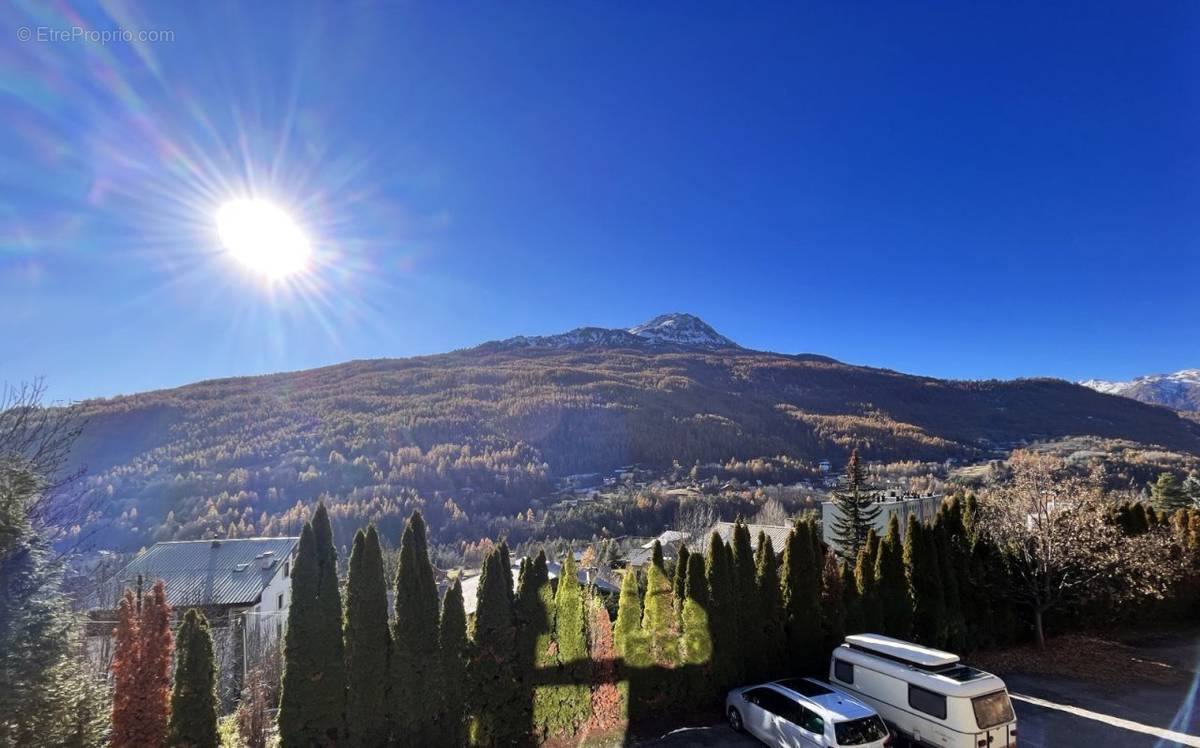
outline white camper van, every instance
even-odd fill
[[[845,643],[832,652],[830,666],[830,682],[873,707],[900,735],[921,746],[960,748],[1009,748],[1017,744],[1016,719],[1004,682],[996,676],[961,664],[957,655],[876,634],[846,636]]]

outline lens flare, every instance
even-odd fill
[[[223,244],[233,257],[252,270],[271,280],[278,280],[303,271],[307,268],[312,251],[308,238],[287,212],[267,201],[255,199],[236,199],[222,204],[216,215],[218,232]]]

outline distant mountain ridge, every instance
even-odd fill
[[[1091,379],[1079,383],[1102,393],[1125,396],[1145,403],[1161,405],[1183,411],[1200,412],[1200,369],[1187,369],[1173,373],[1141,376],[1126,382]]]
[[[529,529],[529,510],[538,511],[561,475],[604,472],[632,463],[668,471],[679,466],[785,461],[795,470],[817,475],[821,459],[840,464],[855,447],[867,460],[977,460],[1001,455],[1021,444],[1072,437],[1117,439],[1200,456],[1200,424],[1167,409],[1104,394],[1063,380],[951,381],[844,363],[812,354],[791,355],[744,349],[693,315],[669,314],[626,329],[582,328],[558,335],[514,338],[441,354],[403,359],[360,360],[304,371],[207,381],[172,389],[80,403],[86,427],[71,458],[86,469],[85,486],[103,498],[100,508],[77,529],[109,547],[137,548],[152,540],[293,534],[320,497],[345,528],[373,521],[396,538],[409,511],[420,507],[437,538],[467,540]]]

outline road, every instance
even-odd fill
[[[1051,677],[1002,674],[1013,696],[1019,727],[1019,745],[1023,748],[1177,748],[1200,748],[1200,640],[1166,637],[1136,643],[1148,659],[1169,664],[1190,675],[1190,679],[1172,686],[1142,684],[1134,688],[1118,683],[1098,683]],[[647,746],[697,747],[755,746],[759,741],[735,733],[725,724],[706,727],[684,728],[655,740],[640,744]]]

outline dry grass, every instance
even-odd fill
[[[1115,641],[1082,634],[1071,634],[1057,637],[1049,641],[1045,651],[1039,651],[1032,645],[1014,647],[978,653],[970,658],[972,664],[992,672],[1059,676],[1104,683],[1148,682],[1163,685],[1176,685],[1189,679],[1191,674],[1168,663],[1147,658],[1146,652]]]

